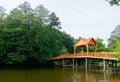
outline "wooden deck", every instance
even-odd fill
[[[74,55],[75,54],[69,54],[59,55],[59,56],[48,59],[49,60],[56,60],[61,59],[74,58],[92,58],[101,59],[112,60],[116,60],[117,62],[118,59],[114,57],[114,53],[112,52],[90,52],[88,53],[78,53]]]

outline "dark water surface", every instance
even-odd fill
[[[15,69],[9,70],[11,69],[7,70],[9,69],[0,70],[0,82],[120,82],[120,72],[111,72],[95,71],[88,71],[82,70],[79,68],[80,69],[66,68],[48,68],[50,69],[45,68],[43,69],[31,69],[27,70],[25,69],[19,70],[21,69],[17,70]]]

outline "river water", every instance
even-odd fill
[[[96,70],[98,71],[93,70],[95,71],[90,70],[92,71],[86,71],[79,68],[73,68],[75,69],[71,68],[42,68],[40,69],[4,69],[0,70],[0,82],[120,82],[120,72],[114,72],[108,71],[110,72],[106,71],[107,72],[100,71]]]

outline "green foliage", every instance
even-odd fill
[[[116,46],[114,50],[115,54],[115,57],[118,58],[119,62],[120,60],[120,40],[119,38],[116,42]]]
[[[49,25],[53,28],[57,28],[55,27],[61,28],[60,22],[58,17],[55,16],[57,15],[53,12],[49,15],[49,19],[50,23]]]
[[[107,0],[110,4],[111,5],[115,5],[119,6],[119,4],[120,0]]]
[[[113,29],[115,30],[111,32],[111,36],[110,37],[108,40],[108,47],[109,51],[113,51],[115,49],[116,45],[116,40],[120,39],[120,25],[117,25],[115,29]]]
[[[107,52],[108,50],[103,42],[103,39],[99,38],[97,38],[96,40],[95,38],[96,44],[96,51],[99,52]],[[90,47],[90,51],[94,52],[94,47]]]
[[[103,44],[103,39],[97,38],[96,41],[97,46],[96,47],[96,51],[99,52],[104,52],[109,50],[105,47],[105,44]]]
[[[42,5],[40,5],[36,7],[35,10],[35,15],[38,19],[38,21],[39,21],[43,24],[47,25],[49,22],[49,11]]]
[[[3,20],[3,24],[1,25],[0,23],[0,27],[4,26],[4,28],[0,29],[0,64],[11,64],[9,65],[18,64],[36,64],[36,62],[40,64],[45,64],[48,58],[56,56],[60,54],[68,53],[72,53],[73,49],[73,43],[74,39],[69,35],[64,32],[60,31],[59,28],[60,22],[58,17],[56,17],[55,13],[51,14],[49,14],[49,11],[41,5],[35,8],[35,10],[32,9],[30,4],[29,3],[25,1],[25,2],[16,8],[12,10],[11,11],[6,17],[1,20]],[[48,21],[45,21],[46,20]]]
[[[6,15],[5,10],[1,5],[0,7],[0,29],[2,29],[4,24],[4,19]]]

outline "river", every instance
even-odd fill
[[[90,70],[92,71],[86,71],[79,68],[73,68],[75,69],[71,68],[42,68],[38,69],[1,69],[0,72],[0,82],[120,82],[120,72],[114,72],[114,73],[110,71],[111,72],[105,71],[107,72],[100,71],[96,70],[98,71],[93,70],[95,71]]]

